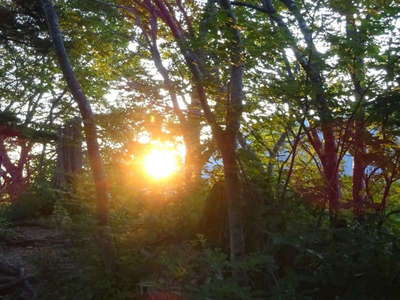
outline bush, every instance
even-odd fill
[[[288,231],[274,234],[269,249],[279,265],[279,270],[276,274],[279,279],[277,284],[273,286],[271,298],[286,299],[400,299],[400,264],[397,259],[400,254],[400,238],[385,228],[380,228],[374,222],[352,223],[339,228],[324,226],[317,228],[312,226],[311,219],[305,228],[299,225],[299,230]]]
[[[53,209],[54,204],[56,199],[60,197],[59,191],[58,191],[51,187],[50,183],[46,182],[40,182],[30,187],[16,202],[11,204],[7,209],[6,215],[11,221],[15,221],[19,220],[36,218],[40,216],[46,216],[51,214]]]

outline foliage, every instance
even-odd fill
[[[47,216],[51,214],[55,202],[60,196],[56,190],[52,187],[50,183],[46,182],[39,182],[32,186],[22,195],[20,199],[14,203],[8,206],[5,214],[11,221],[15,221],[27,219],[34,219],[40,216]]]
[[[230,1],[237,24],[222,6],[228,1],[171,0],[122,1],[58,1],[56,6],[68,53],[78,78],[94,109],[110,199],[108,225],[115,248],[116,273],[106,273],[96,221],[96,192],[89,162],[86,156],[82,173],[73,178],[69,190],[56,190],[52,182],[58,159],[65,159],[56,146],[57,130],[78,111],[61,76],[53,54],[42,13],[36,4],[6,0],[0,4],[0,124],[21,131],[20,139],[7,139],[4,131],[0,132],[0,142],[4,144],[0,157],[0,201],[9,200],[7,188],[14,171],[19,171],[21,182],[30,186],[13,204],[0,202],[0,235],[12,234],[12,221],[45,217],[53,228],[71,242],[62,254],[49,250],[34,258],[39,299],[136,299],[153,292],[182,294],[189,299],[400,299],[400,287],[399,148],[400,102],[399,81],[400,59],[399,5],[396,1],[332,0]],[[244,205],[239,207],[238,216],[243,218],[246,252],[239,262],[232,262],[227,241],[229,222],[221,225],[225,244],[216,249],[211,237],[200,235],[199,222],[209,210],[223,223],[235,203],[220,204],[226,199],[214,199],[220,203],[206,203],[211,187],[233,171],[241,178],[233,188],[243,188]],[[186,146],[185,164],[190,167],[193,157],[201,163],[196,181],[189,186],[185,171],[161,181],[149,180],[142,169],[141,158],[152,146],[152,141]],[[230,72],[243,63],[243,113],[233,136],[226,121],[236,113],[231,91],[237,88]],[[238,167],[223,169],[222,151],[230,144]],[[199,87],[202,88],[213,117],[210,122],[200,110]],[[24,142],[26,147],[26,162],[17,163]],[[333,190],[337,191],[337,207],[327,195]],[[246,284],[235,279],[238,273],[246,274]],[[171,96],[176,93],[179,109]],[[235,45],[238,34],[242,39]]]
[[[113,208],[110,224],[118,254],[118,273],[112,275],[104,272],[101,257],[96,241],[96,226],[86,212],[72,215],[72,223],[66,226],[59,224],[73,244],[66,255],[72,259],[74,267],[80,269],[73,271],[64,265],[58,256],[48,253],[49,260],[38,259],[39,275],[43,280],[55,274],[58,280],[42,282],[43,299],[50,299],[56,295],[51,291],[50,286],[58,286],[57,295],[70,299],[79,295],[80,299],[127,299],[137,297],[142,285],[150,291],[161,291],[182,293],[191,299],[315,299],[327,298],[350,299],[378,299],[383,295],[393,299],[399,297],[398,274],[400,267],[397,260],[399,252],[398,224],[389,222],[379,226],[380,219],[372,215],[360,224],[343,215],[342,227],[331,227],[325,213],[312,207],[294,203],[292,197],[283,202],[272,201],[265,211],[267,219],[265,224],[268,234],[265,250],[249,254],[240,265],[233,265],[227,253],[211,247],[204,236],[196,234],[196,218],[192,219],[188,207],[196,207],[191,203],[185,208],[166,203],[149,206],[145,201],[155,201],[150,197]],[[240,286],[231,276],[231,272],[237,268],[246,270],[250,277],[250,286]],[[60,208],[60,215],[65,216],[65,210]]]
[[[300,209],[291,205],[284,210],[282,215],[272,219],[267,226],[269,230],[269,251],[275,259],[278,269],[274,272],[276,280],[273,284],[271,298],[276,299],[324,299],[328,298],[349,299],[378,299],[384,295],[389,298],[396,298],[399,294],[397,275],[400,267],[396,259],[399,249],[399,236],[393,231],[391,226],[380,227],[377,216],[372,215],[360,223],[344,216],[339,227],[331,227],[323,214],[313,212],[310,208]]]

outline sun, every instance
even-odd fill
[[[151,150],[148,154],[144,156],[143,162],[143,166],[146,173],[151,177],[158,180],[167,178],[172,175],[177,171],[179,167],[178,160],[178,153],[174,149],[162,148],[156,148]]]

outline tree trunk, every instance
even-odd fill
[[[311,84],[312,92],[312,98],[315,104],[318,115],[320,119],[323,138],[323,149],[315,149],[323,165],[323,170],[325,179],[327,199],[329,204],[329,210],[332,221],[336,219],[337,210],[339,209],[340,189],[338,168],[339,158],[337,151],[337,146],[332,125],[333,125],[333,118],[324,89],[325,82],[323,76],[323,72],[321,63],[323,59],[316,49],[313,39],[312,32],[304,19],[300,10],[293,0],[280,0],[295,17],[299,29],[304,39],[306,46],[305,52],[296,41],[297,39],[274,7],[271,0],[262,0],[262,11],[267,14],[270,18],[289,38],[289,44],[295,55],[296,59],[308,76]],[[315,147],[316,143],[322,145],[320,137],[314,135],[315,143],[311,142]]]
[[[0,173],[4,181],[4,185],[2,189],[8,196],[11,202],[16,202],[20,197],[27,189],[29,180],[28,176],[24,176],[24,168],[26,167],[29,157],[28,155],[33,145],[21,140],[17,141],[21,148],[20,156],[17,163],[12,163],[4,143],[5,137],[0,134]],[[5,169],[5,171],[1,170],[2,165]],[[20,136],[16,138],[21,139]]]
[[[196,117],[188,115],[184,130],[183,137],[186,150],[185,159],[185,166],[186,182],[189,187],[194,185],[199,181],[203,165],[203,161],[200,149],[201,149],[200,138],[200,131],[201,127],[199,118],[196,119]]]
[[[354,215],[360,220],[364,212],[366,187],[365,180],[365,170],[367,166],[365,161],[366,147],[365,141],[366,135],[364,103],[365,101],[365,88],[363,82],[365,76],[364,67],[364,59],[363,54],[366,52],[362,51],[365,44],[364,36],[363,33],[357,30],[356,22],[352,13],[346,13],[346,31],[347,39],[359,47],[358,52],[356,49],[352,54],[352,62],[349,66],[348,71],[353,83],[354,93],[356,104],[354,115],[353,147],[354,151],[353,158],[353,179],[352,186],[353,208]]]
[[[82,146],[81,122],[80,118],[74,118],[74,119],[67,121],[63,129],[62,128],[59,132],[57,147],[57,165],[55,177],[55,186],[61,189],[66,188],[68,189],[73,188],[74,178],[81,172],[83,163]]]
[[[141,28],[145,38],[149,46],[155,67],[163,78],[164,84],[170,96],[174,112],[178,119],[182,134],[186,150],[184,169],[186,186],[189,187],[188,191],[197,182],[200,177],[201,168],[200,135],[201,126],[199,117],[192,112],[196,111],[200,104],[196,97],[195,93],[192,94],[192,101],[188,108],[188,113],[185,115],[179,106],[175,83],[171,79],[168,69],[164,66],[157,43],[157,36],[158,32],[157,23],[157,18],[152,15],[151,30],[141,25]],[[136,16],[140,21],[140,15]]]
[[[212,77],[210,72],[204,67],[204,63],[200,57],[207,57],[202,49],[197,49],[189,48],[188,38],[190,37],[191,33],[184,30],[171,11],[171,6],[164,1],[160,0],[154,0],[152,1],[147,1],[145,6],[142,3],[142,8],[154,15],[156,10],[158,15],[170,29],[173,36],[179,48],[192,75],[192,81],[196,91],[200,105],[203,111],[204,116],[211,128],[213,137],[222,155],[223,159],[225,179],[225,188],[228,205],[228,211],[230,238],[231,258],[233,263],[238,263],[242,261],[245,249],[243,231],[243,221],[240,216],[242,207],[241,202],[241,192],[239,176],[239,171],[236,159],[236,140],[239,130],[242,111],[243,87],[243,47],[236,17],[233,11],[229,0],[208,1],[208,4],[213,5],[218,2],[223,12],[227,17],[227,21],[223,24],[226,26],[228,38],[231,44],[227,47],[230,54],[230,64],[231,66],[229,91],[227,95],[229,99],[226,104],[225,130],[217,123],[217,117],[210,106],[208,101],[205,83]],[[245,283],[246,275],[244,270],[234,270],[234,276],[240,283]]]
[[[244,256],[245,252],[245,242],[244,240],[242,214],[244,207],[243,202],[241,182],[240,182],[238,165],[236,159],[236,153],[234,147],[226,147],[222,152],[224,168],[225,188],[225,193],[227,201],[228,209],[229,234],[230,238],[230,253],[232,261],[236,262]]]
[[[63,38],[59,29],[58,18],[53,6],[49,0],[41,0],[42,9],[45,14],[48,25],[51,38],[52,38],[57,58],[65,79],[68,85],[69,89],[78,105],[82,118],[84,124],[84,128],[88,150],[88,154],[89,162],[91,167],[96,188],[97,210],[99,225],[106,225],[108,221],[108,198],[105,174],[100,154],[94,117],[89,101],[83,92],[70,63],[64,44]]]
[[[326,124],[322,125],[323,129],[324,139],[324,148],[321,159],[323,165],[323,169],[325,177],[326,190],[328,202],[330,216],[332,221],[336,221],[337,214],[339,207],[340,192],[339,177],[338,161],[336,145],[334,137],[331,128],[326,128]]]
[[[52,39],[59,64],[69,89],[78,105],[84,125],[88,154],[89,162],[92,172],[96,189],[97,213],[97,218],[99,226],[97,240],[103,259],[106,271],[111,272],[115,272],[115,251],[109,231],[106,226],[108,223],[108,197],[105,172],[100,154],[97,138],[97,131],[93,113],[90,104],[79,83],[73,70],[67,54],[59,27],[58,17],[50,0],[40,0],[41,5],[47,21],[50,35]]]
[[[364,141],[365,137],[364,130],[364,122],[356,120],[354,123],[355,128],[353,137],[354,143],[353,171],[352,184],[353,210],[355,216],[359,218],[363,215],[363,208],[365,200],[365,196],[363,194],[365,191],[365,177],[364,177],[366,165],[365,160],[365,145]]]

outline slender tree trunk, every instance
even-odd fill
[[[287,133],[285,132],[283,133],[282,133],[269,154],[270,155],[270,159],[267,168],[267,177],[270,182],[272,178],[274,165],[276,164],[277,156],[279,152],[285,143],[285,141],[287,137]]]
[[[75,188],[75,180],[77,175],[81,172],[83,164],[82,145],[82,137],[81,118],[75,118],[66,122],[63,129],[60,129],[57,144],[57,162],[56,175],[54,179],[56,187],[63,189],[65,188],[72,192]]]
[[[293,0],[280,0],[295,17],[298,27],[304,39],[306,46],[306,51],[302,50],[291,31],[284,20],[273,6],[272,0],[261,0],[262,5],[259,9],[268,15],[273,22],[288,36],[289,44],[294,53],[297,60],[309,77],[313,93],[312,97],[315,103],[317,112],[321,122],[321,129],[323,137],[323,149],[317,151],[323,167],[326,187],[326,191],[331,219],[335,221],[337,212],[339,208],[340,190],[338,166],[339,160],[334,132],[332,125],[333,117],[327,101],[324,89],[324,81],[321,63],[323,59],[316,49],[313,39],[312,32],[303,17],[301,12]],[[321,140],[318,136],[314,136],[315,141],[322,145]]]
[[[199,179],[201,169],[200,134],[201,126],[199,117],[192,114],[191,108],[194,108],[199,105],[198,100],[197,101],[194,92],[192,96],[192,102],[188,109],[188,115],[184,114],[179,105],[176,89],[174,82],[171,80],[169,72],[163,63],[159,50],[157,42],[158,27],[157,26],[157,20],[153,15],[150,29],[145,29],[145,27],[140,25],[151,52],[154,64],[156,68],[163,78],[164,84],[170,96],[174,112],[178,119],[182,134],[186,150],[184,169],[185,171],[185,179],[187,187],[192,187],[195,182]],[[139,14],[136,18],[140,18]]]
[[[323,164],[323,170],[325,174],[326,188],[327,196],[329,207],[330,216],[333,221],[336,220],[337,212],[339,208],[340,190],[338,164],[337,152],[335,140],[331,129],[323,128],[324,138],[324,150],[322,155],[321,160]],[[323,127],[327,127],[324,124]]]
[[[202,149],[200,140],[201,128],[202,128],[201,121],[201,107],[199,101],[198,101],[196,92],[193,90],[191,98],[191,102],[188,107],[188,112],[186,120],[185,129],[184,140],[186,149],[185,166],[188,178],[190,178],[189,187],[195,185],[199,180],[201,175],[201,171],[208,158],[204,159],[201,150]]]
[[[198,137],[196,136],[196,132],[192,133],[188,132],[188,133],[183,135],[186,152],[185,157],[184,170],[185,168],[186,179],[185,179],[188,186],[191,186],[199,180],[202,167],[201,162],[200,144],[198,141]],[[188,131],[192,129],[189,127],[185,129]]]
[[[240,128],[240,121],[243,109],[243,82],[244,66],[242,57],[243,53],[243,47],[240,33],[237,27],[237,19],[231,6],[230,0],[219,0],[219,4],[228,17],[226,24],[231,40],[230,48],[231,72],[229,91],[229,100],[227,104],[225,139],[224,145],[220,146],[224,164],[224,170],[229,221],[230,235],[231,261],[236,262],[241,262],[245,254],[245,241],[243,229],[243,220],[242,213],[244,208],[243,203],[243,198],[237,161],[236,143]],[[234,275],[238,281],[244,284],[247,282],[247,274],[242,270],[237,270]]]
[[[24,176],[24,168],[28,161],[28,155],[31,149],[32,145],[31,145],[25,141],[20,141],[18,142],[21,147],[20,157],[17,163],[12,163],[6,148],[4,144],[4,136],[0,136],[0,167],[4,166],[5,170],[3,178],[5,182],[4,190],[8,195],[11,201],[12,202],[16,202],[19,198],[26,190],[28,186],[28,178]]]
[[[242,218],[241,213],[243,210],[242,190],[239,175],[239,170],[236,158],[236,153],[235,148],[231,146],[223,147],[222,154],[224,168],[225,188],[226,198],[227,196],[228,211],[230,234],[230,240],[231,258],[234,260],[239,257],[243,256],[245,251],[244,246],[244,242],[243,229],[241,219]]]
[[[226,104],[226,114],[225,123],[226,129],[224,129],[217,123],[217,118],[208,102],[205,85],[206,79],[210,77],[210,72],[205,68],[201,58],[203,53],[202,49],[192,49],[188,48],[188,39],[191,34],[185,31],[182,26],[178,23],[174,15],[170,10],[171,7],[165,1],[159,0],[146,1],[146,5],[141,6],[152,14],[157,11],[158,17],[162,18],[164,22],[170,29],[181,51],[187,65],[192,75],[193,85],[197,93],[199,102],[207,121],[211,128],[214,139],[222,155],[223,159],[225,179],[225,187],[228,206],[228,211],[230,238],[231,256],[232,262],[237,263],[241,261],[243,257],[245,248],[243,230],[243,221],[240,215],[243,208],[241,201],[242,199],[236,153],[236,141],[240,126],[240,122],[242,111],[243,87],[243,47],[237,24],[237,20],[234,14],[229,0],[207,1],[209,5],[214,6],[217,1],[223,11],[227,15],[227,20],[223,26],[226,26],[228,39],[231,42],[228,48],[230,55],[231,70],[230,75],[230,87],[228,96],[229,100]],[[245,272],[239,270],[234,272],[234,277],[239,281],[243,283],[245,280]]]
[[[92,172],[96,189],[97,211],[97,219],[100,226],[98,227],[97,240],[103,259],[104,264],[107,272],[115,272],[115,251],[109,231],[106,225],[108,224],[108,197],[105,172],[100,154],[97,138],[97,131],[94,116],[90,104],[79,83],[73,70],[67,54],[59,27],[58,17],[50,0],[40,0],[41,5],[47,21],[50,35],[52,39],[58,61],[69,89],[78,105],[84,125],[84,129],[88,151],[89,162]]]
[[[366,90],[363,85],[364,71],[364,59],[362,50],[365,43],[363,34],[357,30],[356,23],[353,14],[346,14],[346,34],[348,40],[357,45],[361,49],[355,50],[352,54],[352,63],[349,67],[348,70],[352,80],[356,102],[356,106],[353,135],[353,147],[354,151],[353,164],[353,180],[352,184],[353,210],[355,216],[359,219],[362,217],[366,198],[364,195],[366,193],[365,172],[367,165],[365,161],[366,147],[365,141],[366,135],[364,101],[365,103],[364,93]]]
[[[62,35],[59,28],[58,17],[50,0],[40,0],[48,24],[50,36],[51,36],[59,64],[69,88],[79,108],[82,117],[88,150],[88,154],[89,162],[91,167],[96,188],[97,210],[99,225],[106,225],[108,221],[108,197],[106,183],[106,178],[100,153],[98,144],[96,127],[93,113],[90,104],[79,83],[73,70],[66,51]]]
[[[366,165],[365,160],[365,156],[364,129],[364,122],[356,120],[354,124],[355,124],[354,137],[353,135],[354,145],[353,170],[352,185],[353,211],[356,217],[361,217],[363,213],[363,207],[365,199],[363,195],[365,188],[365,179],[364,177]]]

